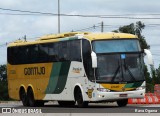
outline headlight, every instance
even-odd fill
[[[141,86],[137,88],[135,89],[137,90],[142,90],[146,88],[145,86]]]
[[[101,88],[97,88],[98,91],[103,92],[110,92],[110,90],[109,89]]]

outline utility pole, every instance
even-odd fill
[[[26,41],[26,35],[24,35],[24,41]]]
[[[58,0],[58,33],[60,33],[60,0]]]
[[[104,26],[103,20],[101,23],[101,32],[105,31],[103,30]]]

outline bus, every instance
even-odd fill
[[[144,56],[147,55],[148,60],[148,64],[152,64],[152,56],[150,51],[146,49],[142,50],[140,46],[139,40],[136,35],[121,33],[106,33],[74,32],[57,34],[46,35],[41,37],[36,40],[32,41],[25,41],[19,40],[9,44],[7,48],[7,69],[8,89],[10,98],[17,100],[21,100],[24,106],[28,106],[32,107],[37,106],[43,106],[45,102],[52,101],[58,101],[60,106],[71,106],[76,105],[79,107],[87,107],[89,103],[110,102],[117,102],[118,107],[123,107],[127,105],[128,101],[128,98],[143,98],[145,94],[145,90],[146,84],[144,74]]]

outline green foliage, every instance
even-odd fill
[[[146,83],[146,93],[154,93],[154,85],[150,83]]]
[[[7,69],[6,65],[0,65],[0,80],[7,80]]]
[[[154,84],[160,84],[160,64],[159,67],[156,69],[152,69],[153,80]]]
[[[7,72],[6,65],[0,65],[0,100],[4,100],[2,101],[7,100],[9,100],[8,89],[7,76]]]
[[[0,101],[3,100],[1,101],[9,100],[8,89],[8,85],[7,81],[0,81],[0,89],[1,87],[0,92]]]
[[[142,33],[142,31],[145,27],[144,23],[140,22],[142,21],[137,21],[139,22],[136,22],[136,24],[132,23],[128,25],[122,26],[124,27],[119,27],[119,29],[118,30],[114,30],[114,32],[131,33],[129,34],[132,34],[137,35],[140,40],[140,44],[142,49],[149,49],[150,47],[147,43],[144,36],[140,34]]]

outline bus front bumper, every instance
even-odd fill
[[[145,89],[141,89],[143,90],[130,91],[120,92],[102,92],[98,91],[97,94],[95,102],[96,101],[114,101],[122,99],[135,98],[143,98],[145,95]]]

